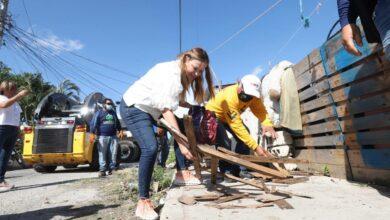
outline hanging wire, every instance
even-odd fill
[[[221,43],[216,47],[210,51],[210,55],[211,54],[223,47],[225,45],[234,38],[261,18],[265,16],[267,14],[274,8],[282,2],[284,0],[277,0],[276,2],[263,12],[257,16],[248,23]]]

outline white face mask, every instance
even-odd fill
[[[111,105],[105,105],[106,110],[110,111],[113,110],[113,106]]]

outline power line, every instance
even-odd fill
[[[266,10],[257,16],[232,35],[216,47],[210,51],[210,54],[214,53],[216,51],[221,48],[235,37],[245,30],[246,29],[257,21],[261,18],[267,14],[274,8],[282,2],[284,0],[278,0]]]
[[[124,75],[133,77],[138,79],[139,77],[138,75],[132,74],[129,73],[123,70],[121,70],[115,67],[111,66],[107,64],[101,63],[90,58],[83,56],[72,51],[68,51],[64,48],[58,45],[57,45],[45,40],[33,35],[30,33],[26,32],[22,29],[15,26],[13,27],[15,28],[34,38],[38,39],[38,40],[47,44],[57,49],[63,50],[70,54],[71,54],[79,58],[83,59],[87,61],[111,70],[116,72],[124,74]]]
[[[295,37],[299,32],[300,31],[304,28],[306,24],[304,23],[298,26],[298,27],[292,34],[284,44],[279,49],[273,59],[269,61],[270,64],[274,64],[273,63],[280,54],[289,44]],[[327,0],[320,0],[316,5],[316,6],[311,12],[307,18],[306,16],[306,19],[310,19],[314,14],[315,12],[319,12],[319,11],[321,7],[325,2]]]
[[[26,15],[30,26],[31,32],[32,30],[33,35],[35,35],[31,21],[31,20],[28,13],[25,3],[25,2],[26,1],[22,0],[22,2],[25,12]]]

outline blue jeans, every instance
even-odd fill
[[[236,145],[235,152],[240,154],[249,155],[250,150],[248,146],[245,145],[235,134],[231,129],[228,124],[226,124],[218,120],[218,124],[216,142],[216,146],[218,147],[222,147],[226,149],[231,150],[231,141],[227,135],[227,131],[229,131],[233,136],[233,137],[237,143]],[[219,162],[219,168],[222,173],[229,172],[233,175],[238,176],[239,176],[240,170],[245,168],[240,168],[240,166],[221,160]]]
[[[190,163],[191,162],[187,160],[182,153],[176,140],[174,142],[174,146],[176,161],[176,168],[178,171],[187,169]],[[178,118],[176,117],[177,122],[181,133],[185,134],[185,130],[184,123],[183,119]]]
[[[6,172],[8,163],[10,157],[16,141],[18,133],[19,128],[15,126],[5,125],[0,125],[0,183],[4,182]]]
[[[123,120],[127,128],[132,134],[137,143],[139,144],[141,152],[139,164],[138,177],[139,198],[149,198],[149,194],[150,184],[152,176],[154,166],[156,159],[158,145],[153,128],[155,122],[153,118],[150,114],[144,112],[133,106],[128,107],[122,99],[120,106],[120,113]]]
[[[116,168],[117,160],[116,162],[118,145],[118,140],[116,136],[99,136],[98,138],[98,142],[99,162],[99,171],[103,172],[107,170],[107,166],[110,171],[115,169]]]
[[[157,137],[157,141],[160,148],[159,152],[158,153],[158,158],[157,156],[158,163],[161,167],[165,167],[166,166],[166,162],[169,154],[169,148],[167,135],[165,132],[164,135],[161,137]]]
[[[386,59],[390,62],[390,0],[378,0],[375,11],[376,16],[375,17],[375,22],[376,26],[381,38],[383,47],[385,54]]]

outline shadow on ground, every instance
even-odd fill
[[[98,213],[99,210],[114,208],[118,207],[120,205],[111,205],[107,206],[100,204],[91,205],[76,208],[70,205],[50,208],[41,209],[17,214],[11,214],[0,216],[0,219],[13,219],[11,220],[18,219],[51,219],[57,216],[65,217],[68,219],[75,219],[90,216]]]

